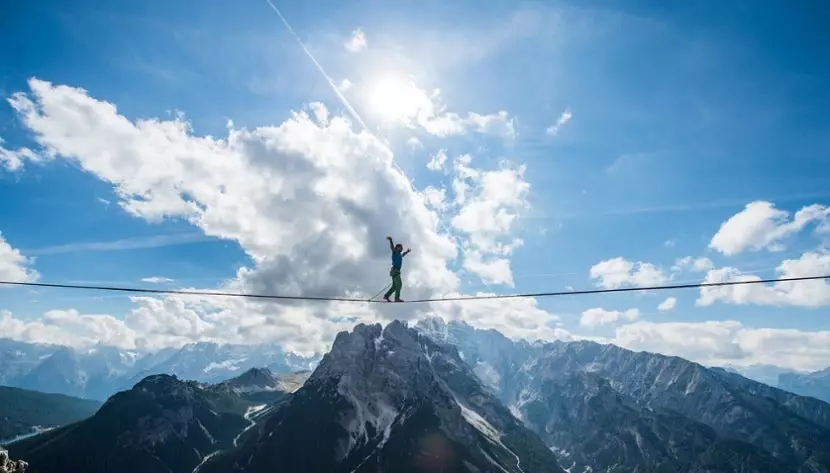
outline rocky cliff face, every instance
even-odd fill
[[[528,343],[511,341],[494,331],[480,331],[462,323],[444,324],[441,320],[430,319],[420,323],[417,328],[428,336],[454,344],[463,355],[467,364],[486,376],[490,389],[519,418],[540,435],[557,454],[562,465],[578,472],[590,467],[595,471],[736,471],[801,471],[830,472],[830,406],[814,399],[794,395],[719,369],[710,369],[683,359],[648,353],[637,353],[614,346],[585,342]]]
[[[524,473],[561,472],[554,456],[538,437],[525,427],[482,386],[470,368],[463,363],[454,348],[440,345],[396,321],[386,327],[359,325],[351,332],[338,335],[331,350],[302,387],[269,412],[239,448],[210,460],[202,469],[203,473],[234,471],[257,472],[275,471],[290,472],[494,472]]]
[[[175,473],[189,473],[213,452],[233,446],[234,439],[250,424],[244,417],[246,405],[222,392],[208,389],[194,382],[183,382],[170,375],[155,375],[143,380],[130,390],[113,395],[91,418],[8,445],[11,455],[27,460],[31,470],[43,473],[62,473],[68,471],[85,471],[91,473],[169,471]]]

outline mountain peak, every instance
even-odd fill
[[[518,473],[561,472],[551,451],[481,387],[474,374],[461,360],[453,347],[439,345],[399,320],[385,325],[360,324],[337,335],[331,349],[305,384],[267,414],[257,435],[249,436],[239,450],[204,466],[202,473],[226,471],[234,464],[247,464],[246,471],[252,473],[279,470],[284,472],[415,471],[413,462],[426,465],[438,461],[446,464],[434,465],[433,471],[472,472],[495,471]],[[454,452],[452,458],[434,458],[429,446],[437,442],[436,448],[448,448]]]

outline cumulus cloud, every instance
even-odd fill
[[[650,263],[629,261],[621,257],[601,261],[590,268],[590,277],[595,280],[596,285],[605,289],[616,289],[624,286],[643,287],[660,285],[669,282],[670,278],[663,270]]]
[[[439,150],[431,159],[427,165],[427,168],[433,171],[439,171],[444,170],[448,157],[445,150]]]
[[[802,230],[810,223],[818,222],[824,227],[830,218],[830,208],[817,204],[804,207],[796,212],[791,221],[789,212],[775,208],[773,203],[762,201],[748,203],[742,211],[734,215],[724,222],[710,241],[709,247],[729,256],[738,254],[744,251],[780,251],[784,249],[784,240]]]
[[[0,137],[0,171],[4,168],[9,171],[16,171],[22,168],[25,161],[30,161],[35,162],[40,160],[40,156],[35,153],[31,150],[25,147],[14,150],[7,149],[2,145],[6,142]]]
[[[795,306],[800,307],[821,307],[830,305],[830,285],[823,279],[813,280],[776,282],[771,284],[750,284],[701,288],[699,297],[695,304],[699,306],[709,306],[719,301],[739,305]],[[830,274],[830,251],[821,249],[816,251],[806,252],[798,259],[786,259],[777,268],[777,278],[793,278],[819,276]],[[705,283],[713,283],[743,281],[761,281],[760,277],[744,273],[737,268],[726,267],[709,270]]]
[[[658,305],[658,310],[663,311],[669,311],[673,309],[676,305],[676,298],[674,297],[668,297],[668,298],[664,300],[661,304]]]
[[[593,327],[600,325],[605,325],[614,323],[621,320],[634,321],[640,316],[638,309],[630,309],[623,311],[611,310],[607,310],[598,307],[596,308],[592,308],[582,312],[580,319],[580,326]]]
[[[509,235],[530,186],[523,180],[524,167],[505,163],[497,170],[476,169],[468,161],[449,170],[463,187],[463,196],[445,200],[444,210],[438,214],[441,190],[416,191],[394,164],[391,149],[368,132],[355,132],[348,119],[330,114],[322,104],[313,104],[278,125],[239,130],[229,123],[226,138],[195,136],[182,115],[169,120],[147,119],[132,121],[120,114],[114,105],[91,97],[84,90],[31,79],[29,92],[14,94],[9,101],[48,158],[73,160],[85,171],[112,185],[119,205],[132,215],[150,222],[171,218],[184,219],[208,236],[236,242],[253,261],[221,286],[223,290],[292,295],[369,297],[388,283],[389,254],[384,237],[389,234],[414,250],[406,259],[404,297],[434,297],[457,292],[461,280],[450,268],[462,247],[475,273],[488,280],[506,281],[503,259],[521,242]],[[25,340],[35,333],[49,340],[75,346],[95,340],[111,340],[118,345],[170,346],[197,340],[220,340],[247,343],[277,341],[300,354],[326,349],[336,333],[356,323],[411,318],[422,309],[413,305],[371,306],[364,304],[279,302],[171,297],[167,298],[133,298],[134,307],[123,319],[104,315],[87,315],[68,310],[25,322],[6,313],[0,327]],[[526,302],[510,302],[503,308],[504,317],[518,317]],[[439,231],[443,217],[453,225],[455,236]],[[493,313],[488,320],[493,326],[510,325]],[[550,316],[537,308],[534,317]]]
[[[344,48],[348,51],[354,53],[367,49],[367,41],[364,32],[359,28],[354,30],[348,40],[344,44]]]
[[[561,318],[538,307],[536,300],[531,298],[519,298],[514,300],[504,299],[491,299],[467,301],[450,301],[438,304],[433,307],[433,315],[438,316],[447,321],[460,320],[479,328],[498,330],[510,338],[518,339],[550,341],[556,339],[568,341],[576,339],[573,334],[554,325]],[[490,293],[477,293],[482,296],[491,295]]]
[[[482,277],[486,282],[513,286],[513,279],[510,264],[506,257],[523,244],[522,240],[511,236],[514,225],[522,210],[529,206],[527,198],[531,185],[524,179],[525,165],[516,166],[508,162],[502,162],[502,169],[491,171],[480,171],[471,166],[472,159],[468,154],[454,160],[455,177],[453,183],[457,213],[451,220],[452,227],[469,236],[464,249],[464,269]]]
[[[753,364],[769,364],[798,370],[811,371],[825,368],[830,357],[830,331],[805,331],[789,329],[752,328],[743,326],[740,322],[727,320],[692,323],[657,323],[641,321],[616,328],[614,343],[629,349],[655,352],[682,357],[708,365],[722,365],[726,363],[745,366]]]
[[[428,186],[423,190],[424,197],[426,204],[438,211],[443,211],[446,206],[446,189],[438,189],[432,186]]]
[[[572,118],[572,111],[568,108],[561,114],[555,123],[546,129],[546,134],[549,136],[556,136],[561,128]]]
[[[46,343],[78,347],[90,347],[100,342],[106,345],[135,348],[136,333],[126,325],[123,321],[109,315],[91,314],[80,314],[76,309],[69,310],[52,310],[33,320],[24,320],[13,317],[12,313],[8,311],[0,311],[0,326],[5,337],[17,340]]]
[[[694,272],[704,272],[715,267],[711,260],[705,257],[694,257],[688,256],[683,258],[677,259],[672,269],[673,272],[693,271]]]
[[[20,250],[14,248],[8,243],[0,231],[0,280],[12,282],[33,282],[39,279],[39,273],[32,268],[34,260],[21,254]]]
[[[734,338],[735,332],[742,327],[738,321],[712,321],[700,323],[657,323],[640,321],[617,328],[614,343],[629,349],[651,351],[671,355],[681,356],[694,360],[714,358],[719,359],[739,359],[746,355]]]

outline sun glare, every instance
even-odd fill
[[[369,107],[373,114],[385,122],[394,122],[409,123],[420,115],[430,113],[432,102],[427,94],[416,86],[411,80],[393,75],[388,75],[380,78],[369,91]]]

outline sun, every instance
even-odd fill
[[[427,94],[422,90],[411,80],[397,75],[389,74],[380,77],[369,89],[369,108],[374,115],[384,122],[391,123],[409,124],[420,116],[431,113],[432,107],[432,102]]]

